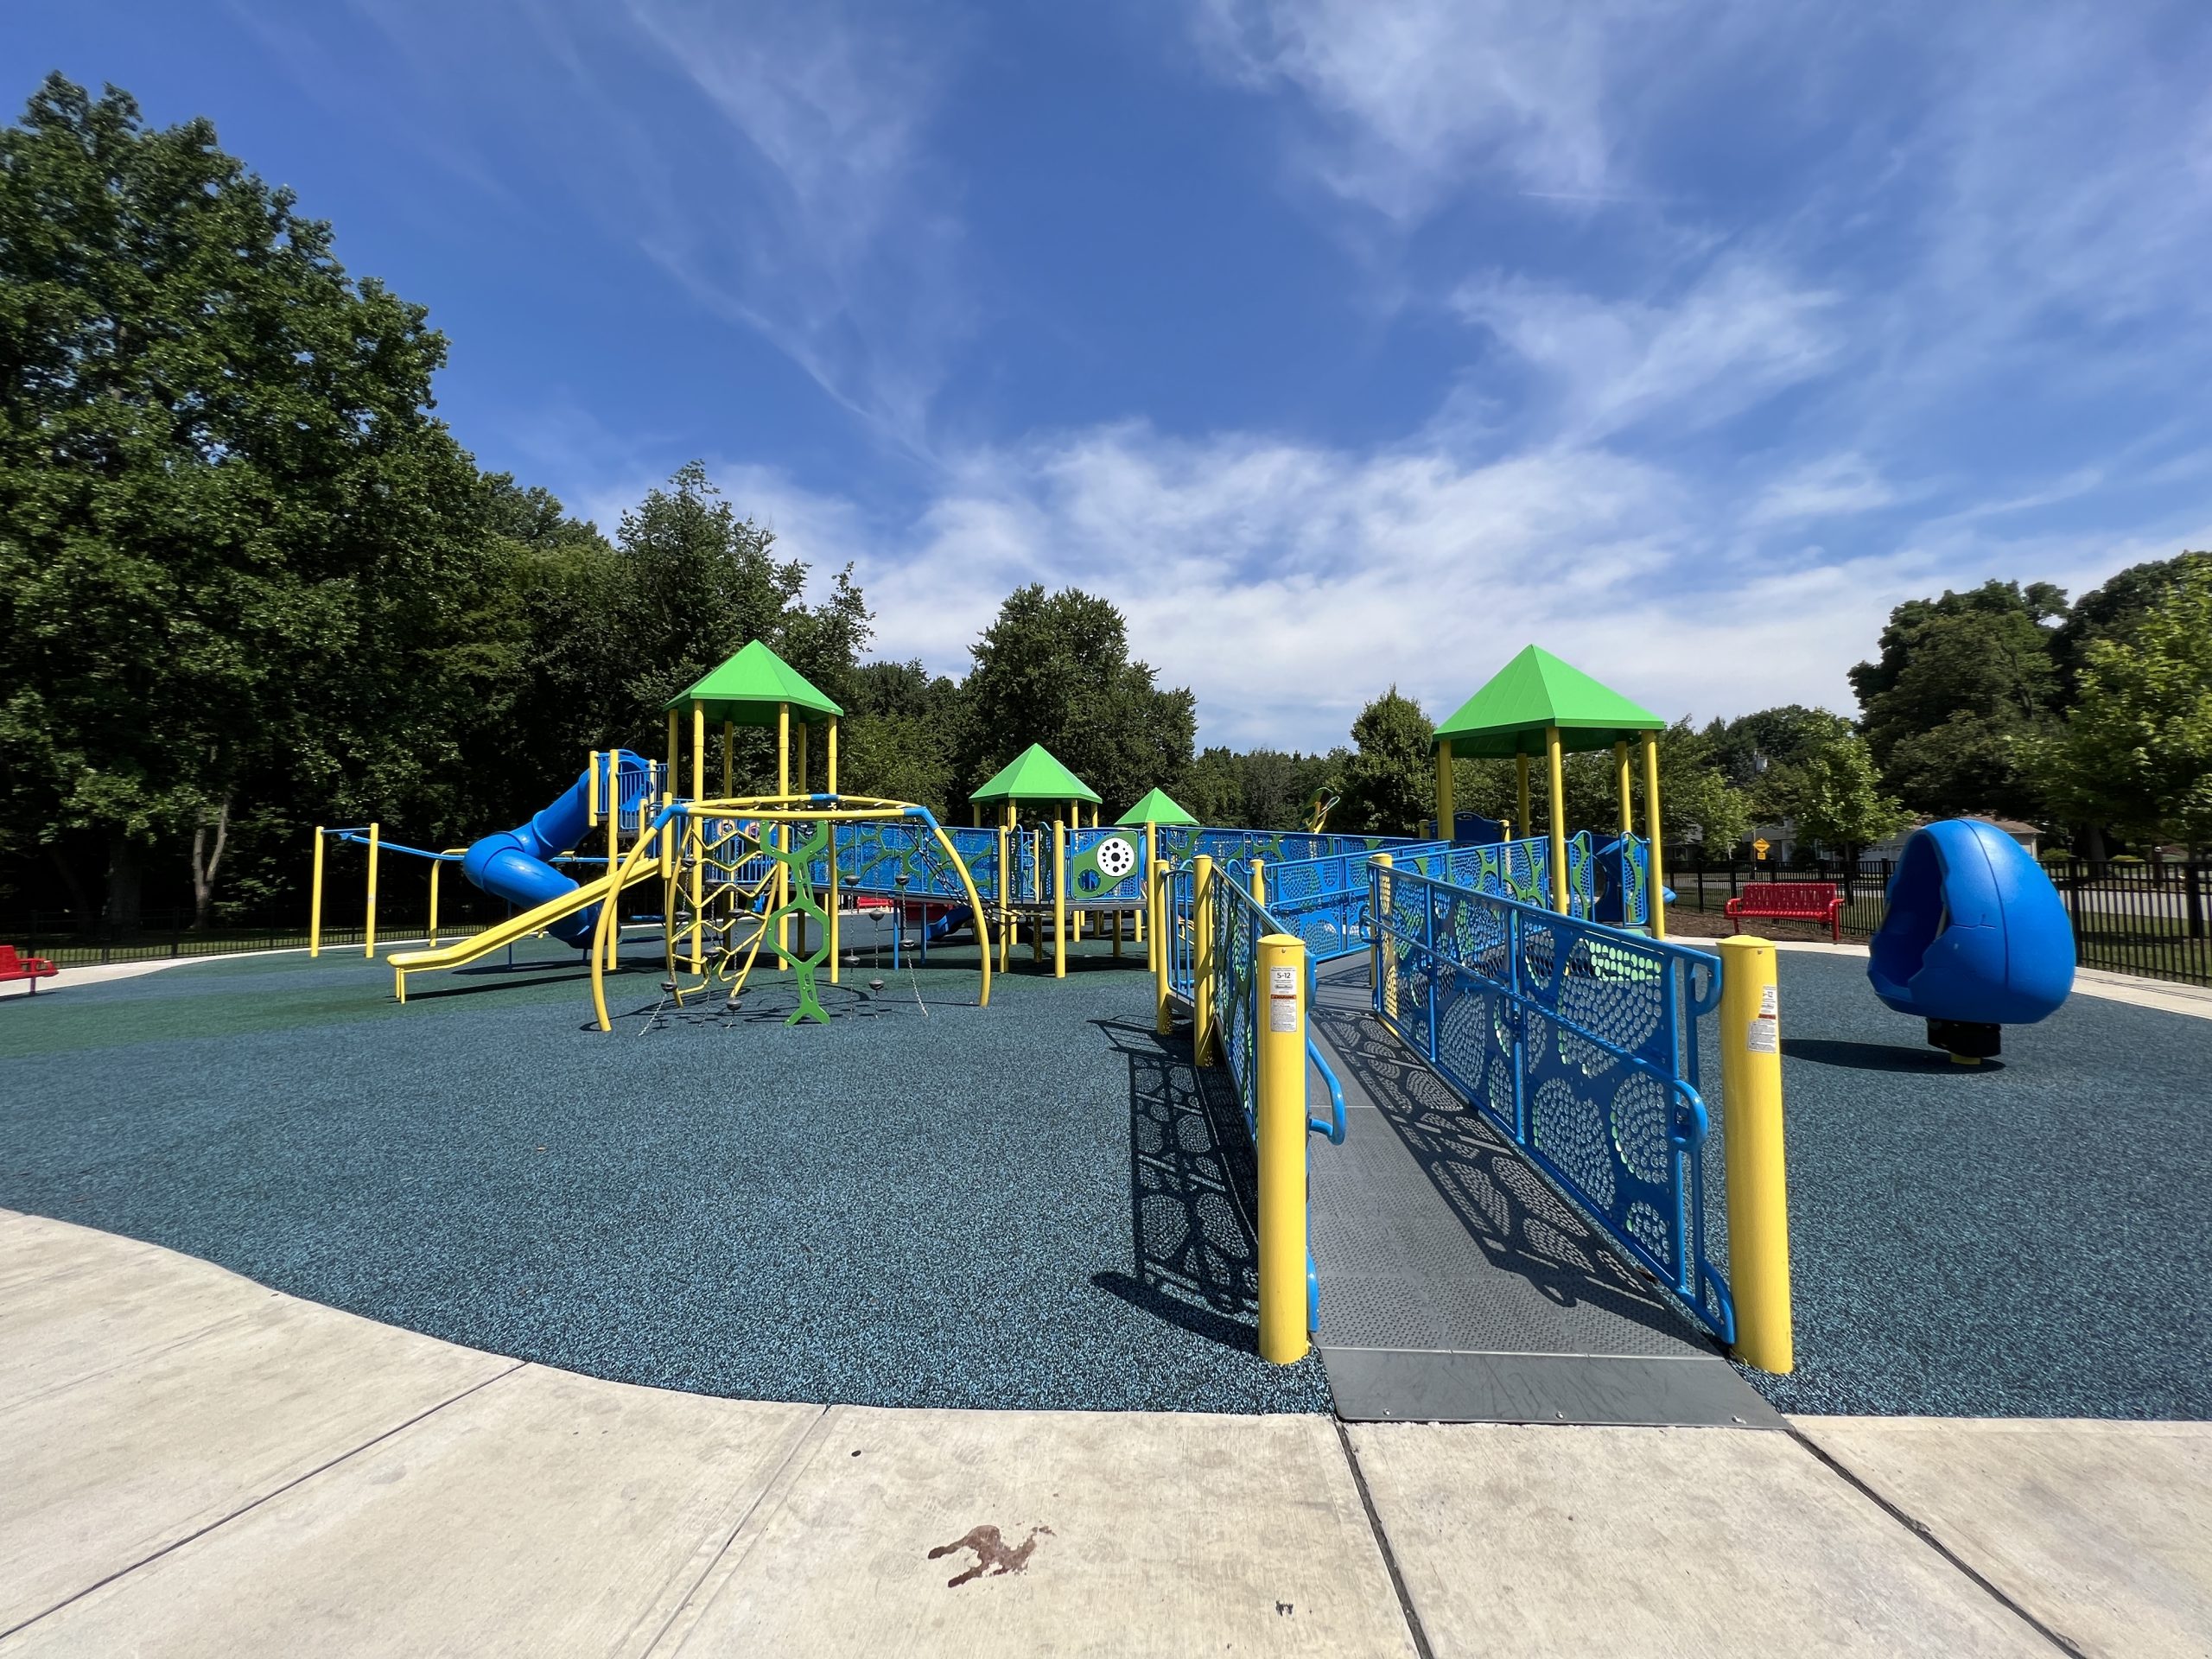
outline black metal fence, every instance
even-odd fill
[[[204,930],[194,930],[190,910],[145,912],[136,927],[124,928],[99,920],[81,923],[69,912],[30,912],[17,919],[0,919],[0,939],[25,954],[44,957],[62,968],[304,948],[310,943],[306,925],[214,924]],[[379,913],[377,928],[378,946],[423,939],[427,926],[427,910],[417,913]],[[455,939],[480,931],[489,918],[467,912],[481,906],[467,906],[458,915],[441,906],[439,939]],[[362,950],[365,927],[358,919],[350,925],[325,925],[321,931],[321,948]]]
[[[2212,862],[2094,862],[2069,858],[2040,861],[2065,905],[2075,938],[2078,965],[2212,988]],[[1891,861],[1798,861],[1783,868],[1770,861],[1707,861],[1695,848],[1673,853],[1664,874],[1680,908],[1718,913],[1751,881],[1826,880],[1837,883],[1846,903],[1840,919],[1845,936],[1863,938],[1873,934],[1885,916]]]

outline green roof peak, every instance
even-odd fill
[[[969,798],[977,803],[1032,800],[1100,802],[1101,798],[1039,743],[1033,743],[982,785]]]
[[[776,726],[780,705],[789,703],[798,718],[842,715],[842,709],[785,662],[764,642],[756,639],[664,705],[671,710],[684,710],[697,702],[710,721],[747,726]]]
[[[1116,820],[1118,826],[1138,826],[1151,824],[1196,825],[1198,821],[1162,790],[1155,786]]]
[[[1450,740],[1456,759],[1543,753],[1545,728],[1558,727],[1566,752],[1601,750],[1637,734],[1664,729],[1665,721],[1554,655],[1531,644],[1517,654],[1434,731],[1434,741]]]

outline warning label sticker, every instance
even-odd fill
[[[1299,988],[1297,969],[1291,967],[1279,966],[1269,969],[1268,1028],[1271,1033],[1295,1033],[1299,1028],[1298,1015]]]

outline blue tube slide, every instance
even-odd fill
[[[486,836],[469,845],[462,860],[462,873],[475,887],[523,910],[531,909],[575,891],[580,884],[548,861],[582,845],[589,829],[590,773],[588,769],[568,791],[527,822],[512,830]],[[600,760],[602,809],[613,799],[627,801],[643,796],[650,772],[643,758],[626,751],[614,751]],[[555,922],[547,931],[563,942],[581,948],[588,942],[599,918],[595,904]],[[610,772],[620,792],[607,789]]]

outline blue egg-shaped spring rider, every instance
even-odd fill
[[[2063,904],[2047,876],[2021,845],[1986,820],[1957,819],[1931,823],[1910,836],[1889,887],[1885,918],[1871,943],[1868,975],[1877,995],[1891,1009],[1927,1020],[1927,1040],[1960,1063],[1971,1065],[1999,1053],[2002,1025],[2036,1023],[2057,1009],[2071,992],[2075,963],[2074,941]]]

